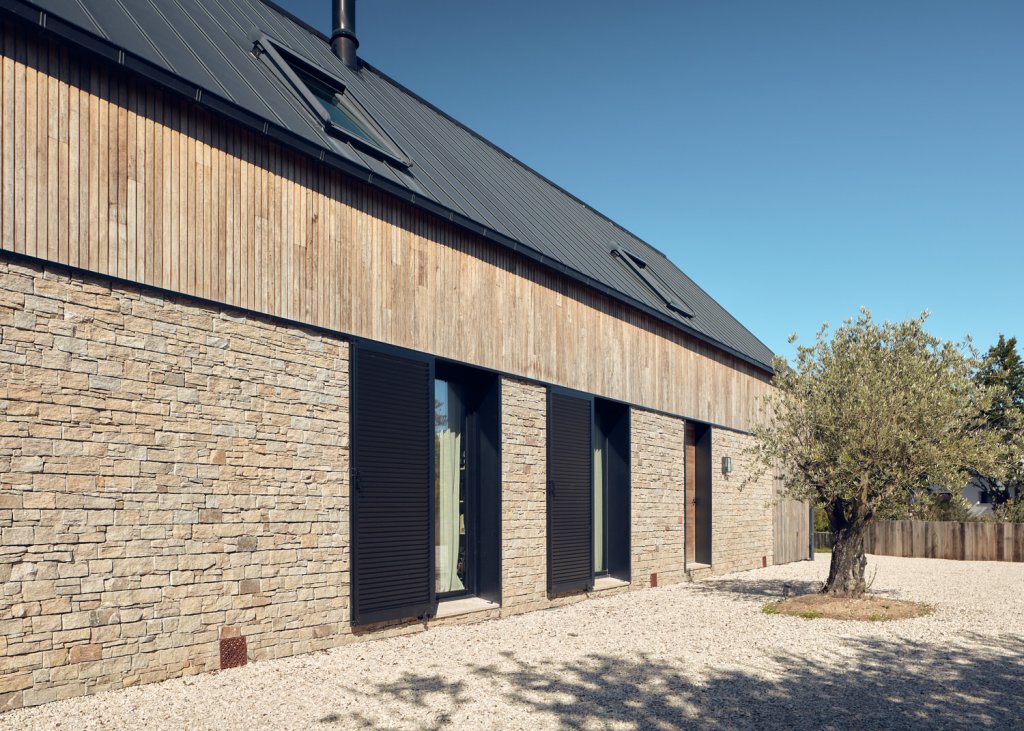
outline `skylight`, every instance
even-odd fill
[[[300,68],[294,68],[297,75],[328,114],[332,122],[350,134],[358,137],[371,144],[381,147],[385,147],[386,143],[366,125],[360,122],[347,105],[343,97],[343,92],[336,89],[321,79]]]
[[[343,83],[332,75],[273,40],[264,36],[256,45],[256,55],[265,54],[283,79],[289,83],[324,125],[325,131],[375,156],[402,167],[409,167],[411,162],[383,130],[356,101]]]
[[[651,270],[643,259],[621,248],[613,248],[611,254],[619,258],[653,291],[659,296],[669,310],[685,318],[692,318],[695,314],[688,304],[674,294],[655,273]]]

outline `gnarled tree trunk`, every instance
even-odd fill
[[[870,515],[858,510],[852,517],[847,516],[843,505],[837,503],[830,512],[830,521],[835,542],[832,552],[830,572],[822,591],[833,596],[858,597],[864,594],[867,588],[865,577],[866,562],[865,547],[865,537]]]

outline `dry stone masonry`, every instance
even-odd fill
[[[501,383],[502,440],[502,604],[504,613],[517,613],[548,606],[546,564],[547,537],[546,528],[546,498],[547,492],[546,447],[547,392],[544,387],[505,377]]]
[[[253,656],[276,657],[332,646],[347,623],[347,574],[348,346],[337,338],[126,287],[0,260],[0,523],[2,602],[0,617],[4,671],[0,679],[0,704],[11,707],[215,669],[221,628],[243,627]]]
[[[500,609],[421,622],[391,623],[352,631],[349,612],[349,344],[337,335],[5,255],[0,261],[0,661],[0,708],[11,708],[216,669],[220,639],[245,637],[252,661],[294,655],[354,641],[544,608],[581,600],[585,596],[550,598],[546,594],[546,387],[506,376],[502,381],[502,603]],[[632,589],[684,579],[684,420],[636,408],[632,412]],[[751,568],[772,562],[771,480],[740,492],[746,435],[715,429],[714,461],[729,453],[736,468],[730,477],[713,470],[715,572]]]
[[[775,496],[773,480],[771,474],[765,474],[756,483],[743,485],[751,467],[751,457],[746,451],[751,439],[749,435],[716,428],[712,433],[712,561],[715,573],[726,573],[751,569],[773,564],[773,514],[772,507]],[[733,471],[728,476],[722,472],[721,463],[724,456],[731,456]]]
[[[632,584],[649,587],[652,573],[660,586],[681,581],[684,573],[684,521],[683,516],[685,475],[684,420],[639,409],[631,409],[631,519]]]

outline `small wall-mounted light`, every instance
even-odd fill
[[[732,459],[729,455],[722,458],[722,470],[723,474],[728,475],[732,472]]]

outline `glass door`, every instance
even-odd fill
[[[461,385],[442,379],[435,379],[434,411],[436,463],[435,474],[435,504],[436,508],[435,535],[436,591],[440,598],[472,593],[469,548],[470,544],[469,493],[467,489],[467,466],[466,411]]]

